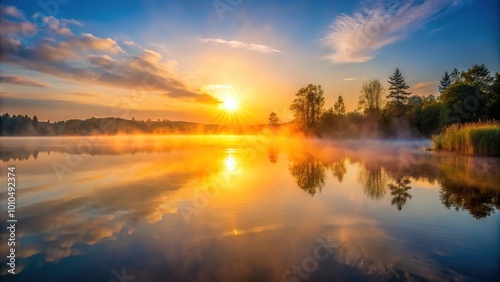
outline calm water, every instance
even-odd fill
[[[2,255],[2,280],[9,281],[374,281],[498,281],[500,258],[500,159],[470,157],[423,151],[419,147],[431,146],[429,141],[407,142],[348,141],[338,142],[305,141],[254,136],[240,137],[223,136],[215,137],[192,136],[185,137],[27,138],[0,138],[2,189],[1,193]],[[16,276],[6,275],[7,234],[5,225],[7,218],[6,173],[9,165],[16,166],[17,187]]]

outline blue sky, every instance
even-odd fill
[[[325,90],[326,106],[331,107],[339,94],[345,98],[348,110],[355,110],[362,81],[378,77],[385,83],[396,67],[401,69],[414,94],[421,95],[437,94],[437,85],[444,72],[455,68],[466,70],[474,64],[485,64],[492,73],[500,71],[499,2],[494,0],[332,1],[285,1],[226,0],[214,1],[191,0],[173,1],[95,1],[51,0],[46,8],[35,1],[6,1],[2,3],[2,43],[4,54],[0,57],[2,112],[21,114],[37,114],[41,120],[114,116],[126,118],[187,120],[201,122],[217,122],[219,102],[230,96],[236,96],[241,104],[241,115],[247,122],[263,122],[270,111],[276,111],[286,119],[290,116],[287,107],[297,90],[309,83],[321,84]],[[154,86],[144,88],[144,79],[150,67],[155,68]]]

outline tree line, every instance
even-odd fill
[[[52,122],[48,121],[39,121],[37,116],[30,117],[26,115],[10,115],[7,113],[0,116],[0,136],[55,136],[64,135],[77,136],[100,135],[131,134],[208,134],[229,133],[242,134],[249,130],[256,132],[264,126],[255,125],[246,127],[239,125],[232,126],[228,125],[202,124],[189,122],[164,120],[159,120],[154,121],[150,120],[140,121],[133,118],[131,120],[110,117],[106,118],[74,119],[63,121]]]
[[[294,119],[291,126],[295,129],[308,134],[313,134],[326,137],[366,138],[389,137],[408,137],[429,136],[439,132],[445,127],[454,123],[464,123],[488,120],[500,120],[500,73],[491,76],[485,65],[475,65],[465,71],[455,69],[449,73],[445,72],[440,81],[437,91],[440,95],[417,96],[408,91],[410,87],[406,82],[402,72],[397,68],[388,80],[389,86],[386,90],[379,79],[368,80],[363,83],[360,92],[357,110],[346,112],[343,97],[339,96],[333,107],[325,108],[325,96],[321,85],[310,84],[297,92],[290,106]],[[274,112],[269,115],[269,125],[275,127],[279,125],[279,117]]]

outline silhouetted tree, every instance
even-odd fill
[[[450,85],[452,85],[453,84],[461,81],[461,74],[458,70],[458,69],[455,68],[450,74]]]
[[[317,85],[309,84],[308,86],[301,89],[296,93],[296,97],[291,104],[290,109],[293,113],[295,120],[296,121],[307,128],[314,128],[317,124],[323,112],[323,108],[325,101],[324,92],[321,86]]]
[[[331,131],[334,127],[336,119],[333,108],[330,108],[322,113],[320,120],[320,127],[319,125],[320,130],[324,132],[327,131]]]
[[[493,83],[493,79],[490,75],[489,71],[484,64],[479,65],[475,65],[466,71],[461,73],[461,77],[464,84],[479,87],[480,91],[484,93],[488,93],[490,89],[489,88],[492,83]]]
[[[389,99],[398,106],[402,105],[406,102],[407,98],[411,93],[412,92],[406,92],[406,90],[410,88],[409,87],[406,83],[399,69],[397,67],[396,70],[393,75],[394,76],[389,77],[389,79],[388,83],[390,84],[389,91],[390,91],[388,96],[386,97]]]
[[[478,121],[485,113],[486,107],[486,101],[483,97],[483,95],[476,86],[469,85],[462,83],[455,83],[445,90],[441,96],[440,99],[443,104],[443,108],[441,113],[443,124],[458,123]]]
[[[500,73],[496,73],[495,78],[490,88],[490,94],[486,107],[486,114],[488,119],[496,119],[496,120],[500,119]]]
[[[443,77],[440,82],[440,84],[438,88],[439,92],[442,93],[451,85],[451,80],[450,76],[447,71],[446,71]]]
[[[365,81],[362,86],[361,91],[361,95],[359,96],[358,107],[363,110],[365,114],[368,113],[374,113],[374,112],[378,113],[381,109],[383,102],[385,90],[382,85],[379,79],[372,79],[374,80]]]
[[[343,98],[342,96],[339,96],[337,100],[334,105],[333,109],[333,113],[336,115],[341,116],[345,116],[346,114],[346,110]]]
[[[279,125],[279,118],[276,113],[272,112],[271,112],[268,118],[270,128],[271,127],[278,127]]]

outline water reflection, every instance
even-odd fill
[[[315,158],[309,153],[306,153],[301,156],[296,157],[290,160],[289,169],[290,174],[296,179],[297,186],[312,196],[314,196],[317,192],[321,192],[322,189],[325,184],[326,174],[326,167],[319,160]]]
[[[278,152],[276,148],[270,148],[268,151],[269,157],[269,161],[274,164],[276,164],[277,163],[279,159],[278,154]]]
[[[439,183],[441,201],[445,207],[468,211],[472,216],[478,219],[486,217],[494,213],[496,209],[500,209],[500,160],[493,158],[478,158],[457,155],[432,153],[420,150],[416,147],[403,147],[389,148],[385,146],[362,148],[352,147],[345,143],[324,146],[315,144],[313,148],[305,146],[295,148],[289,161],[289,172],[295,179],[298,187],[313,196],[322,191],[326,180],[326,170],[330,169],[334,178],[341,183],[346,172],[345,162],[346,158],[353,164],[360,164],[358,180],[368,198],[375,200],[381,200],[390,192],[391,202],[398,210],[402,210],[408,200],[413,198],[410,193],[412,180],[425,181],[432,185]]]
[[[255,144],[232,137],[217,139],[191,137],[135,140],[100,139],[91,141],[92,146],[83,151],[80,140],[2,140],[0,144],[1,168],[14,163],[20,173],[19,208],[19,226],[18,277],[5,276],[8,281],[36,281],[39,276],[48,281],[110,281],[110,270],[126,267],[127,273],[142,281],[227,281],[238,277],[238,281],[281,281],[283,273],[312,255],[317,244],[316,237],[329,238],[338,245],[334,253],[311,274],[309,281],[416,280],[495,280],[499,254],[491,251],[498,249],[498,213],[500,198],[500,172],[498,159],[486,159],[425,152],[410,144],[388,146],[371,143],[361,144],[294,141],[269,144],[256,151]],[[55,177],[52,166],[54,162],[64,163],[76,155],[82,156],[82,161],[65,174],[62,183]],[[184,202],[193,206],[190,222],[186,222],[179,208]],[[222,184],[212,191],[213,178]],[[7,245],[1,244],[0,251],[5,254]],[[0,198],[5,199],[6,193],[1,191]],[[5,211],[0,220],[5,223]],[[2,243],[7,235],[2,233]]]
[[[388,184],[389,190],[390,188],[392,198],[391,203],[391,205],[395,205],[396,206],[398,210],[402,210],[402,208],[406,203],[408,198],[411,199],[412,197],[408,192],[411,188],[412,187],[408,185],[411,183],[411,180],[405,177],[400,177],[395,180],[395,183],[392,183]]]
[[[359,174],[359,181],[362,185],[365,193],[369,198],[377,200],[381,199],[385,196],[386,192],[386,188],[387,176],[385,172],[381,167],[374,167],[370,168],[366,167],[361,167]]]
[[[345,173],[346,175],[347,170],[345,162],[345,158],[341,160],[337,161],[330,164],[329,167],[331,169],[333,177],[335,177],[339,183],[342,183]]]

